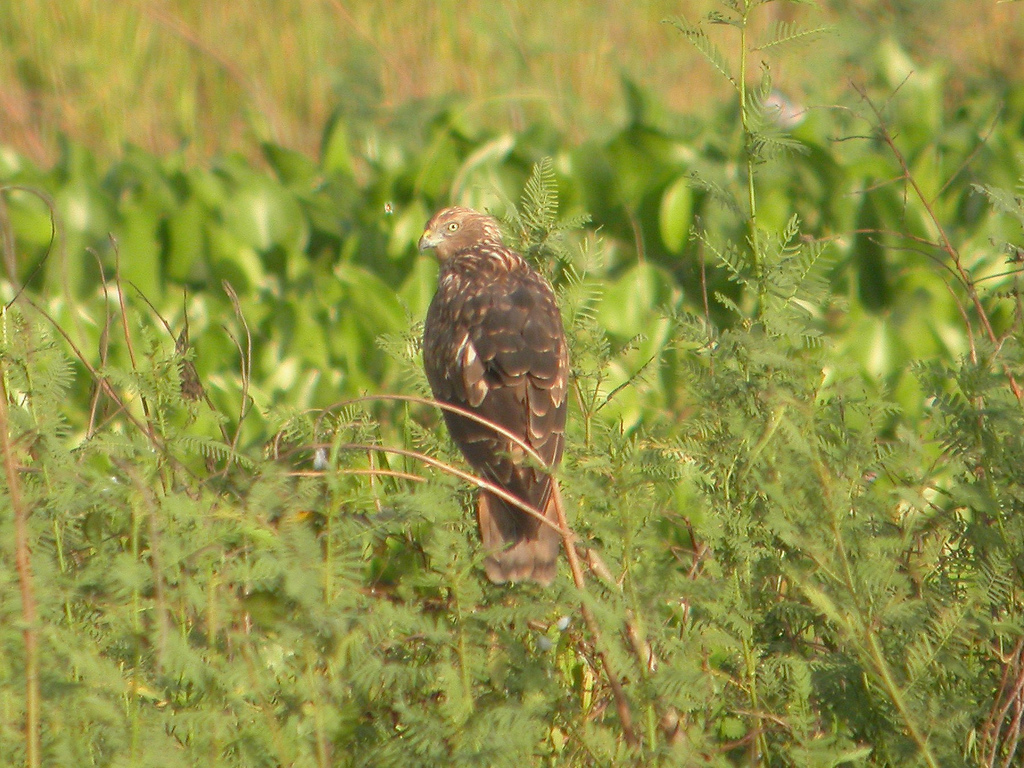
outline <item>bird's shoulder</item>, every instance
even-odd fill
[[[458,318],[463,322],[472,323],[480,321],[484,314],[522,310],[533,311],[541,305],[555,307],[554,293],[546,279],[531,266],[520,254],[500,244],[486,242],[463,249],[442,264],[436,292],[432,304],[433,314],[441,313],[452,319]]]

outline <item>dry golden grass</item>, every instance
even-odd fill
[[[345,0],[251,0],[245,3],[205,3],[198,0],[21,0],[0,6],[0,144],[12,146],[44,164],[54,160],[62,133],[106,155],[117,154],[127,142],[161,153],[185,145],[191,158],[235,150],[254,155],[258,140],[268,139],[315,154],[322,127],[336,105],[343,102],[367,118],[412,99],[462,93],[473,117],[517,128],[542,115],[577,137],[621,114],[620,72],[656,89],[672,107],[693,112],[725,96],[722,83],[662,19],[682,11],[692,20],[714,5],[712,0],[591,0],[582,3],[563,0],[392,0],[387,3]],[[913,36],[913,52],[923,64],[939,56],[964,75],[1018,77],[1023,6],[987,0],[936,0],[918,12],[899,9],[915,5],[892,0],[826,3],[821,13],[793,3],[776,3],[760,19],[784,18],[836,23],[840,33],[807,53],[798,49],[772,67],[792,93],[825,96],[847,87],[843,63],[852,50],[867,55],[856,39],[893,29]]]

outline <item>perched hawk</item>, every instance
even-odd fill
[[[504,245],[496,219],[465,207],[443,208],[430,220],[419,242],[420,250],[435,248],[440,264],[438,288],[426,316],[423,344],[425,370],[435,399],[470,410],[501,426],[530,445],[550,469],[557,467],[563,451],[568,373],[567,347],[560,315],[551,286],[521,256]],[[555,530],[486,491],[479,492],[477,511],[488,579],[496,583],[531,580],[547,585],[554,579],[561,538]],[[523,449],[491,428],[447,410],[443,413],[450,433],[471,466],[483,476],[544,513],[546,518],[557,524],[552,478],[527,457]]]

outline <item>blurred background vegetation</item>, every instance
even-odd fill
[[[983,0],[460,2],[122,2],[25,0],[0,6],[0,225],[4,420],[0,657],[0,762],[41,765],[40,754],[66,765],[895,765],[1012,765],[1020,750],[1024,705],[1023,311],[1018,277],[1024,220],[1024,4]],[[415,245],[430,213],[453,201],[493,210],[510,223],[509,236],[554,277],[572,343],[575,385],[563,485],[580,541],[602,555],[587,596],[601,633],[577,618],[581,595],[564,578],[548,593],[484,584],[464,488],[397,449],[459,462],[430,410],[393,402],[325,407],[367,393],[425,393],[416,344],[437,268]]]
[[[128,143],[159,154],[185,149],[191,161],[237,151],[254,160],[260,141],[271,141],[315,156],[324,125],[339,106],[360,123],[383,125],[409,102],[460,95],[460,110],[476,123],[518,131],[540,119],[577,141],[620,124],[627,108],[619,82],[625,76],[656,92],[674,111],[707,116],[723,101],[723,91],[705,61],[667,32],[662,20],[678,13],[696,19],[715,7],[713,0],[605,2],[395,0],[384,14],[375,3],[334,0],[256,1],[237,6],[191,2],[123,2],[23,0],[0,8],[0,134],[4,144],[45,166],[57,159],[64,135],[108,158],[119,157]],[[908,53],[916,70],[939,67],[948,79],[942,105],[950,109],[978,88],[1008,89],[1021,81],[1021,14],[1014,4],[955,0],[834,0],[822,3],[815,21],[836,26],[836,33],[809,56],[798,48],[779,52],[772,62],[778,84],[794,99],[813,106],[840,101],[851,80],[870,79],[875,69],[867,53],[890,40]],[[800,17],[805,11],[798,3],[774,3],[754,21],[756,29]]]
[[[395,385],[394,370],[372,341],[382,332],[397,333],[426,310],[433,264],[414,250],[419,228],[433,209],[455,200],[502,210],[518,193],[533,162],[555,158],[564,212],[590,214],[603,240],[604,259],[592,276],[608,283],[603,321],[620,344],[641,332],[648,339],[632,366],[665,340],[661,311],[676,304],[702,311],[698,246],[687,237],[696,220],[733,236],[745,225],[715,203],[713,191],[743,182],[736,158],[743,141],[733,90],[665,19],[699,18],[716,3],[421,3],[402,0],[381,13],[374,4],[333,2],[253,3],[238,8],[192,3],[26,2],[0,8],[0,179],[47,190],[57,207],[59,236],[51,250],[48,202],[19,190],[7,194],[19,276],[83,297],[93,295],[123,250],[122,272],[163,314],[181,319],[183,288],[191,288],[199,369],[234,358],[217,325],[229,305],[219,283],[232,282],[261,344],[256,368],[266,404],[284,399],[296,406],[325,405],[339,394]],[[873,379],[898,390],[909,415],[920,410],[920,395],[904,372],[911,358],[963,352],[966,343],[955,302],[947,295],[941,266],[906,237],[932,237],[926,209],[909,202],[900,165],[871,139],[873,118],[854,85],[880,104],[915,173],[985,279],[999,272],[1006,226],[972,189],[977,181],[1012,189],[1021,171],[1018,131],[1024,109],[1019,66],[1022,20],[1018,4],[898,0],[821,3],[770,2],[751,18],[751,48],[781,23],[829,30],[815,41],[753,51],[751,79],[762,62],[769,65],[782,126],[804,150],[765,171],[760,216],[776,229],[797,212],[807,236],[832,243],[834,289],[852,302],[824,319]],[[710,293],[725,285],[726,274],[710,264]],[[710,25],[711,42],[725,43],[729,29]],[[723,44],[724,61],[737,63],[737,47]],[[345,301],[359,306],[376,297],[358,313],[338,312]],[[656,407],[674,394],[653,392]]]

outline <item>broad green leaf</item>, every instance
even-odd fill
[[[18,241],[29,247],[47,247],[55,236],[54,225],[51,215],[51,210],[44,199],[29,191],[18,189],[13,189],[3,193],[7,208],[7,212],[13,232]]]
[[[693,223],[693,193],[692,184],[688,176],[681,176],[667,188],[662,197],[659,213],[659,227],[663,243],[672,253],[681,254],[688,240],[690,229]]]
[[[223,217],[225,226],[240,241],[261,252],[265,252],[277,246],[288,251],[304,249],[308,238],[308,225],[296,197],[288,191],[269,180],[250,184],[238,190],[224,204]]]
[[[237,237],[233,231],[219,224],[208,224],[207,234],[210,250],[210,271],[219,288],[220,281],[225,280],[232,284],[236,291],[244,293],[254,290],[263,284],[265,277],[264,265],[256,251],[245,242]]]
[[[420,320],[424,318],[428,307],[437,288],[437,260],[430,256],[420,255],[414,261],[408,277],[399,291],[399,296],[413,318]]]
[[[261,146],[263,153],[283,184],[304,187],[311,185],[316,179],[318,171],[315,165],[307,156],[293,150],[265,141]]]
[[[641,263],[633,266],[607,285],[599,311],[599,320],[602,326],[619,337],[628,338],[647,330],[647,325],[656,318],[658,311],[668,306],[672,298],[671,282],[664,270],[649,263]]]
[[[410,252],[416,252],[419,239],[429,218],[430,214],[421,203],[417,203],[391,215],[387,220],[391,225],[391,230],[388,241],[387,254],[391,259],[397,259],[408,256]]]
[[[340,174],[348,176],[352,174],[352,159],[349,144],[349,127],[337,111],[325,127],[321,147],[321,153],[320,164],[323,171],[328,174]]]
[[[204,222],[207,213],[195,198],[190,198],[168,214],[168,237],[166,259],[167,277],[180,282],[192,282],[204,280],[209,276],[206,267],[206,246],[203,234]]]
[[[145,297],[158,306],[162,303],[164,285],[160,255],[161,250],[157,235],[159,219],[148,207],[142,204],[123,204],[121,208],[121,220],[118,227],[119,233],[117,244],[122,280],[135,286]]]
[[[342,264],[336,270],[337,278],[349,289],[346,300],[340,311],[357,318],[369,328],[373,329],[374,335],[402,330],[405,326],[405,315],[394,291],[378,277],[371,272],[353,264]]]

